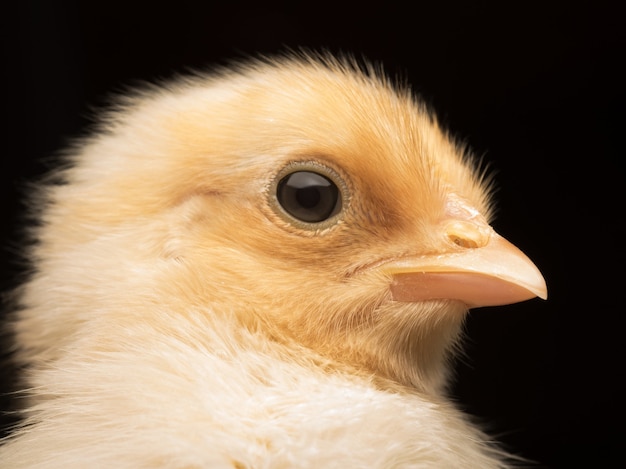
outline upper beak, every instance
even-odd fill
[[[408,302],[437,299],[449,299],[461,301],[471,308],[515,303],[537,297],[547,299],[547,288],[544,278],[533,262],[516,247],[498,234],[485,222],[474,219],[453,221],[445,224],[444,234],[455,241],[455,248],[446,252],[396,259],[381,266],[382,271],[393,276],[391,287],[392,298],[397,301]]]

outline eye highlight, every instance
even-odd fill
[[[291,224],[299,228],[312,229],[316,230],[327,227],[335,223],[344,206],[345,185],[342,179],[333,171],[326,167],[314,162],[296,162],[285,167],[276,177],[271,190],[270,199],[276,211]]]

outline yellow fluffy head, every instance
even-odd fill
[[[203,340],[191,316],[209,317],[216,330],[224,326],[223,342],[237,340],[231,331],[240,328],[301,351],[301,360],[327,360],[331,367],[346,367],[424,389],[440,388],[444,380],[441,363],[457,335],[466,307],[457,301],[439,300],[411,303],[393,302],[389,292],[390,276],[372,267],[400,256],[430,254],[443,248],[432,228],[445,212],[450,193],[460,197],[489,219],[491,207],[488,188],[469,156],[440,129],[431,114],[404,88],[395,86],[373,67],[350,60],[303,56],[253,61],[213,75],[181,79],[163,87],[148,89],[125,99],[105,117],[98,131],[71,151],[68,168],[57,174],[63,183],[48,185],[42,192],[46,204],[33,257],[37,271],[25,289],[16,326],[24,360],[35,364],[54,360],[72,348],[116,350],[144,328]],[[339,212],[323,223],[301,223],[282,210],[275,192],[282,176],[292,168],[317,169],[336,184],[342,201]]]

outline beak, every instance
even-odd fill
[[[445,235],[454,242],[454,247],[448,252],[397,259],[380,266],[382,272],[392,275],[393,279],[390,287],[393,300],[403,302],[412,302],[437,299],[448,299],[461,301],[470,308],[510,304],[538,297],[547,299],[547,288],[544,278],[533,262],[516,247],[498,234],[485,222],[475,220],[455,220],[446,224]]]

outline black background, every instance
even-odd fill
[[[472,311],[468,323],[467,359],[459,364],[453,394],[463,408],[482,419],[511,450],[539,462],[540,467],[619,467],[624,447],[624,304],[625,231],[623,217],[625,171],[623,141],[625,93],[625,17],[615,5],[599,2],[372,2],[336,2],[232,3],[176,1],[157,6],[157,2],[61,2],[27,0],[2,9],[3,151],[1,163],[2,221],[1,281],[3,289],[13,286],[18,268],[12,246],[20,243],[20,199],[25,182],[46,170],[42,161],[82,132],[93,107],[104,104],[109,93],[141,80],[162,79],[189,68],[204,68],[252,53],[271,53],[301,46],[338,52],[351,52],[385,64],[388,73],[406,76],[416,92],[435,108],[443,123],[492,164],[499,185],[497,230],[525,251],[544,273],[549,287],[549,300]],[[7,371],[3,387],[9,388],[13,378]]]

